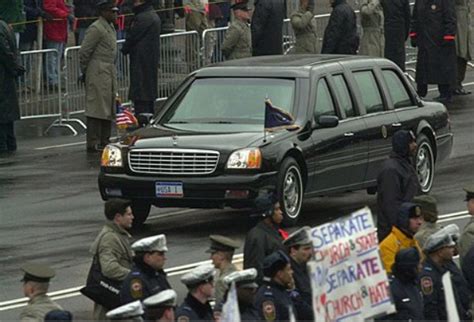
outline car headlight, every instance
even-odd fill
[[[257,169],[261,168],[262,158],[260,149],[256,148],[247,148],[245,149],[237,150],[231,154],[227,162],[227,169]]]
[[[121,167],[123,166],[122,153],[119,147],[111,145],[107,145],[104,149],[102,154],[101,161],[101,166],[104,167]]]

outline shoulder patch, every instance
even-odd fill
[[[139,279],[132,279],[130,283],[130,293],[132,298],[135,299],[141,299],[143,296],[143,284],[141,280]]]
[[[266,321],[274,321],[276,318],[275,304],[271,301],[264,301],[262,304],[262,310],[264,317]]]
[[[426,276],[421,278],[420,282],[422,293],[425,295],[431,295],[433,292],[433,282],[431,278],[431,277]]]
[[[180,316],[177,318],[177,322],[188,322],[190,321],[188,317],[186,316]]]

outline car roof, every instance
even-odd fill
[[[301,77],[308,78],[312,69],[318,66],[323,66],[332,63],[350,64],[352,62],[356,64],[365,61],[372,60],[371,58],[362,56],[338,55],[278,55],[274,56],[262,56],[231,60],[205,67],[195,72],[197,77],[222,77],[226,76],[243,77],[247,76],[256,77],[260,76],[265,77],[286,77],[290,78],[297,77]]]

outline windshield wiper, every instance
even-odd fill
[[[210,124],[233,124],[236,122],[228,121],[210,121],[208,122],[203,122],[201,123]]]
[[[190,122],[185,121],[171,121],[166,124],[186,124]]]

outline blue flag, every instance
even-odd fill
[[[265,103],[265,120],[264,125],[265,131],[270,131],[282,128],[291,129],[300,128],[294,124],[294,120],[293,116],[289,113],[277,107],[273,106],[270,100],[266,98]]]

